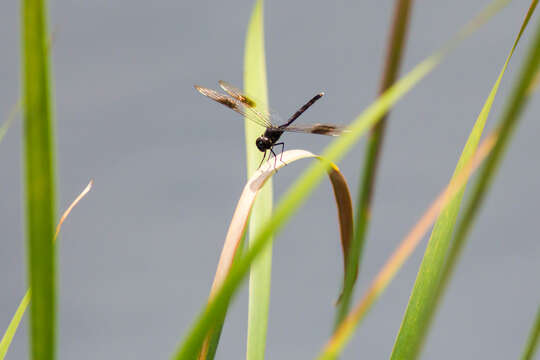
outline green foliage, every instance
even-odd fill
[[[369,212],[378,154],[382,143],[384,121],[379,124],[394,104],[435,68],[453,47],[506,4],[509,0],[496,0],[445,46],[419,64],[405,76],[394,84],[402,48],[410,1],[400,0],[395,3],[407,7],[404,13],[396,12],[394,32],[396,43],[389,45],[390,50],[380,97],[353,121],[345,134],[331,143],[321,156],[321,161],[314,162],[290,187],[273,212],[272,187],[270,179],[262,189],[252,209],[249,227],[249,248],[236,255],[229,273],[221,286],[203,309],[174,355],[175,359],[196,359],[206,341],[208,346],[201,359],[214,359],[228,307],[246,277],[250,273],[247,345],[247,360],[264,360],[265,353],[270,295],[273,236],[278,233],[306,200],[328,171],[372,128],[377,127],[368,147],[357,211],[355,235],[346,269],[342,302],[336,314],[336,326],[348,315],[363,242],[369,222]],[[30,302],[30,289],[24,296],[0,343],[0,360],[4,359],[26,308],[30,305],[30,335],[31,355],[33,359],[53,360],[56,352],[56,289],[54,233],[56,196],[55,191],[55,162],[52,89],[47,25],[46,2],[42,0],[22,0],[22,65],[24,156],[28,278],[33,298]],[[525,105],[540,62],[540,23],[524,65],[497,128],[499,138],[480,174],[458,223],[458,214],[465,189],[465,184],[440,215],[434,227],[392,354],[392,359],[414,359],[418,357],[429,330],[429,326],[479,210],[492,182]],[[247,31],[244,63],[244,90],[267,105],[268,98],[264,37],[263,0],[256,0]],[[457,177],[475,153],[503,75],[516,46],[537,4],[534,0],[517,38],[469,136],[451,180]],[[265,130],[247,119],[245,123],[246,135],[247,173],[249,178],[256,170],[263,155],[254,146],[255,139]],[[321,355],[319,359],[336,359],[360,322],[359,318]],[[540,311],[539,311],[521,358],[529,360],[534,356],[540,332]],[[12,121],[12,117],[0,127],[0,142]],[[384,289],[371,300],[373,304]]]
[[[216,293],[214,298],[206,305],[192,327],[184,341],[178,349],[174,356],[175,359],[190,359],[195,358],[204,340],[206,334],[223,316],[232,297],[237,291],[253,262],[271,243],[273,234],[278,232],[298,209],[321,180],[330,165],[326,162],[312,164],[295,183],[291,186],[278,205],[273,215],[263,226],[252,241],[249,250],[234,264],[222,286]],[[386,92],[353,121],[349,128],[349,132],[333,141],[321,157],[327,161],[335,162],[342,158],[368,129],[376,123],[384,113],[438,65],[450,47],[445,47],[419,64]],[[462,37],[468,35],[464,33]]]
[[[438,304],[438,299],[440,294],[441,278],[455,225],[465,188],[466,183],[456,196],[446,207],[439,217],[435,225],[416,279],[409,302],[392,354],[392,359],[412,359],[417,358],[428,332],[430,324]],[[497,79],[478,117],[466,143],[451,180],[455,181],[464,167],[472,158],[476,150],[501,81],[510,60],[532,13],[537,3],[533,2],[531,9],[522,26]]]

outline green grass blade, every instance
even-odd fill
[[[248,328],[247,335],[247,360],[263,360],[265,352],[269,309],[271,280],[272,254],[272,247],[268,245],[251,268],[249,282]],[[244,60],[244,90],[268,105],[267,80],[264,41],[263,0],[256,0],[247,31]],[[252,210],[248,232],[250,247],[256,234],[271,215],[273,203],[273,192],[272,179],[261,190]],[[265,131],[262,127],[246,119],[245,124],[248,179],[258,167],[263,154],[254,146],[256,138]]]
[[[538,26],[528,53],[526,57],[517,81],[511,93],[498,125],[497,130],[499,134],[499,139],[496,144],[480,172],[464,211],[463,216],[458,223],[450,251],[445,264],[441,278],[441,285],[439,290],[442,294],[447,286],[453,270],[461,252],[465,244],[465,241],[485,197],[487,193],[502,159],[507,146],[509,142],[527,102],[529,93],[530,86],[534,80],[534,77],[540,66],[540,22],[538,22]]]
[[[456,181],[448,184],[438,195],[388,258],[363,295],[332,335],[323,348],[318,359],[336,359],[352,336],[359,323],[363,320],[371,308],[388,286],[402,267],[405,261],[409,258],[424,236],[435,222],[440,212],[453,198],[470,176],[485,159],[493,147],[497,137],[497,132],[492,132],[483,141],[471,162],[466,166]]]
[[[55,253],[53,244],[55,217],[55,177],[53,127],[53,121],[51,100],[52,96],[52,85],[50,80],[49,67],[47,19],[47,10],[45,0],[22,0],[22,36],[24,127],[25,172],[26,184],[25,196],[26,200],[26,228],[29,283],[33,293],[33,301],[31,302],[30,329],[31,354],[33,359],[47,360],[55,358],[56,313]]]
[[[465,185],[440,215],[434,227],[421,265],[414,286],[392,353],[392,359],[413,359],[417,357],[425,340],[438,303],[438,288],[446,257],[464,192]],[[478,117],[466,143],[451,180],[455,179],[474,154],[476,150],[500,83],[515,49],[533,11],[536,6],[537,1],[534,0],[498,77]]]
[[[30,303],[31,295],[30,289],[26,293],[21,301],[1,341],[0,342],[0,360],[4,359],[15,334],[21,321],[26,309]]]
[[[303,203],[311,192],[320,182],[330,164],[321,162],[312,164],[290,188],[279,203],[273,215],[258,232],[244,256],[235,263],[221,288],[215,293],[215,297],[204,308],[175,354],[174,359],[192,359],[196,357],[207,333],[214,323],[226,310],[227,305],[241,284],[243,279],[249,270],[251,264],[271,242],[271,236],[281,229],[287,221]],[[328,161],[336,162],[344,156],[367,130],[377,123],[382,115],[436,67],[450,50],[498,11],[508,0],[494,1],[490,7],[458,33],[446,46],[423,61],[397,82],[354,120],[349,127],[350,131],[333,141],[320,156]]]
[[[540,308],[539,308],[536,315],[536,318],[532,327],[521,359],[524,360],[532,360],[537,350],[540,337]]]
[[[371,211],[372,195],[374,191],[376,174],[386,126],[386,119],[389,113],[385,113],[370,133],[367,144],[362,177],[359,187],[356,209],[354,235],[351,242],[342,294],[336,313],[335,328],[343,320],[349,311],[355,283],[360,267]],[[396,80],[402,57],[412,4],[412,0],[396,0],[392,28],[384,70],[379,92],[380,95],[389,88]]]

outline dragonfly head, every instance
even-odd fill
[[[262,152],[264,152],[271,148],[273,144],[273,142],[267,137],[263,135],[256,139],[256,145],[258,149]]]

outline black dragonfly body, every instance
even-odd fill
[[[322,92],[316,95],[305,104],[289,118],[286,122],[281,125],[276,125],[276,116],[264,109],[265,107],[233,86],[223,81],[219,81],[219,86],[228,94],[223,94],[210,89],[195,85],[195,87],[200,93],[222,104],[243,115],[250,120],[266,128],[265,133],[256,139],[256,145],[259,150],[264,153],[260,166],[264,160],[269,149],[276,159],[276,155],[272,148],[281,144],[283,152],[284,146],[284,142],[278,142],[281,136],[285,132],[297,132],[336,136],[343,132],[343,128],[335,125],[323,124],[317,124],[306,126],[292,126],[291,124],[303,113],[325,94]]]

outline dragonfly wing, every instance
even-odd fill
[[[219,80],[218,83],[223,90],[231,96],[236,99],[246,104],[246,106],[252,107],[256,107],[256,102],[248,96],[242,93],[242,91],[236,87],[222,80]]]
[[[332,136],[340,136],[343,132],[347,132],[343,126],[334,125],[328,124],[313,124],[315,125],[297,126],[290,126],[281,128],[279,129],[288,132],[294,132],[316,134]]]
[[[262,117],[266,118],[272,125],[272,127],[277,127],[284,122],[278,114],[278,113],[274,111],[264,102],[250,95],[243,92],[236,87],[222,80],[218,81],[218,83],[223,90],[232,97],[243,103],[247,108],[252,108]]]
[[[195,85],[195,89],[197,90],[202,94],[208,97],[217,102],[226,106],[247,118],[257,124],[264,127],[269,128],[275,127],[270,120],[266,114],[260,112],[257,108],[248,106],[248,104],[235,96],[233,96],[227,91],[231,96],[220,93],[211,89]]]

